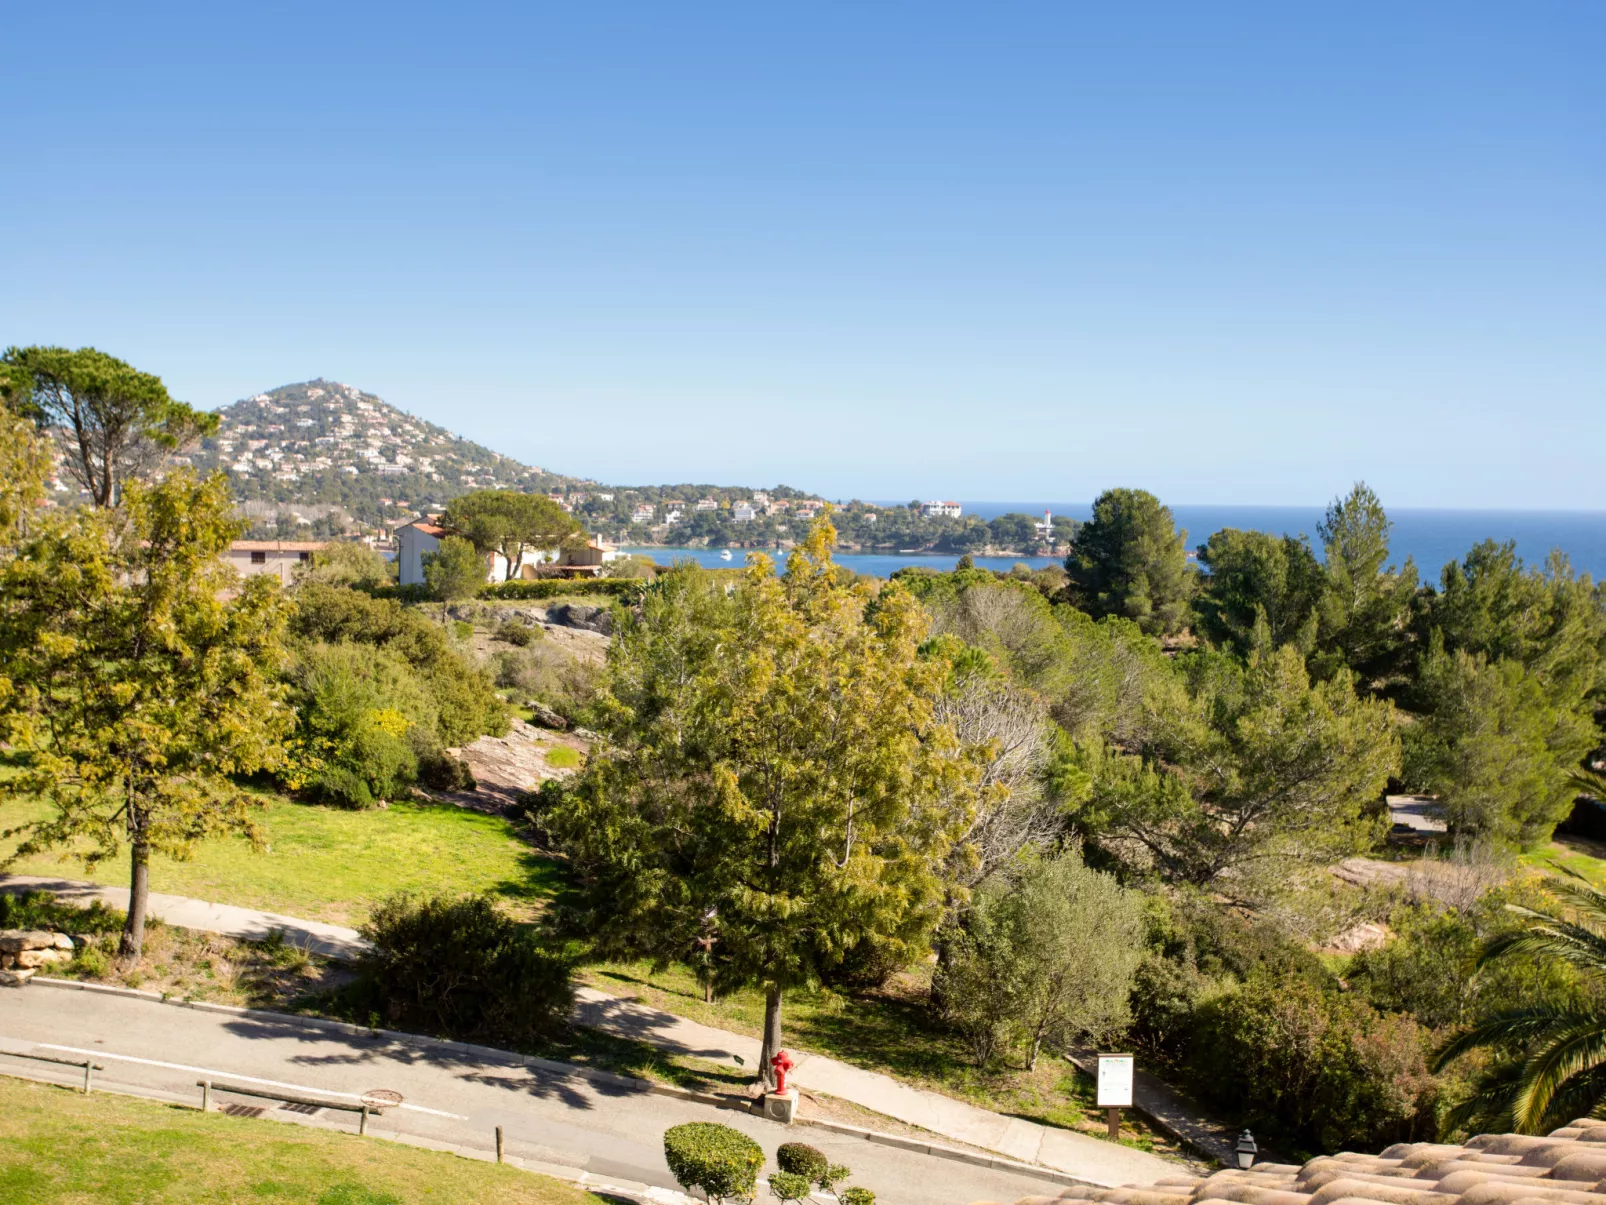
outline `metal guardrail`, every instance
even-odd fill
[[[86,1060],[77,1060],[5,1050],[0,1050],[0,1056],[11,1057],[79,1068],[83,1069],[84,1077],[83,1090],[86,1095],[92,1091],[92,1071],[105,1070],[102,1065]]]
[[[332,1101],[261,1089],[219,1083],[209,1080],[201,1080],[196,1083],[202,1090],[202,1111],[210,1111],[211,1092],[216,1091],[278,1101],[286,1103],[325,1109],[354,1112],[359,1114],[359,1134],[365,1135],[367,1122],[370,1115],[383,1116],[383,1107],[364,1102],[356,1104]]]

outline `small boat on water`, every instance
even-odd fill
[[[728,561],[732,560],[732,552],[728,549],[720,551],[719,556],[721,560]]]

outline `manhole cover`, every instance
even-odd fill
[[[403,1102],[403,1096],[398,1092],[387,1089],[377,1089],[364,1092],[360,1098],[361,1102],[372,1107],[384,1108],[398,1106]]]

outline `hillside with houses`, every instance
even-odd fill
[[[386,526],[441,507],[453,497],[472,490],[502,488],[544,492],[563,491],[585,484],[577,479],[521,463],[406,412],[355,386],[319,379],[281,387],[240,400],[222,410],[219,431],[186,457],[200,470],[222,469],[255,523],[269,526],[282,515],[294,526],[315,526],[321,534],[336,534],[351,520],[366,526]]]

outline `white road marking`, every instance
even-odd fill
[[[361,1094],[312,1087],[202,1067],[111,1053],[104,1050],[88,1049],[49,1043],[34,1043],[37,1047],[183,1071],[293,1090],[360,1100]],[[396,1107],[413,1111],[460,1120],[468,1120],[466,1116],[405,1102]]]

